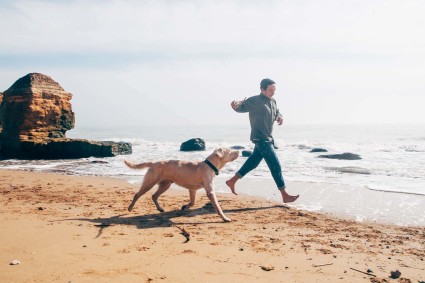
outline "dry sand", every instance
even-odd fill
[[[179,211],[180,206],[188,201],[187,191],[171,189],[159,199],[166,212],[159,213],[151,201],[149,193],[141,198],[132,213],[128,213],[126,209],[138,187],[121,180],[106,178],[69,176],[53,174],[0,170],[0,221],[1,225],[0,242],[0,282],[416,282],[425,281],[425,227],[401,227],[368,223],[360,223],[336,218],[332,216],[297,210],[264,200],[250,197],[219,194],[219,200],[225,212],[234,222],[223,223],[209,203],[203,191],[198,192],[197,203],[191,211]],[[402,275],[397,279],[389,278],[390,272],[398,269]],[[187,231],[190,235],[188,242],[180,229]],[[9,265],[15,259],[21,262],[17,265]],[[373,272],[364,274],[369,269]]]

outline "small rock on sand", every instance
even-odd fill
[[[10,265],[19,265],[20,263],[20,261],[15,259],[16,260],[12,260],[10,263]]]
[[[401,276],[401,272],[398,270],[394,271],[391,271],[391,276],[389,276],[393,279],[396,279],[400,277]]]
[[[260,266],[262,270],[266,271],[270,271],[275,269],[274,268],[273,266],[267,266],[261,265],[263,266]]]

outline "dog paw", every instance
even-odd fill
[[[224,222],[229,222],[233,221],[229,218],[225,217],[223,218]]]
[[[188,205],[183,205],[181,208],[181,210],[187,210],[191,207]]]

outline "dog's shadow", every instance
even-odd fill
[[[58,221],[82,221],[94,223],[95,227],[99,227],[99,232],[96,238],[97,238],[102,234],[104,229],[111,226],[120,225],[127,225],[134,226],[139,229],[147,229],[163,227],[168,227],[180,225],[224,224],[227,224],[217,214],[212,204],[210,202],[202,207],[188,210],[173,210],[165,212],[159,212],[154,214],[150,214],[134,216],[127,216],[130,214],[122,214],[110,217],[100,218],[102,217],[94,218],[78,218],[55,220]],[[188,218],[208,214],[215,214],[217,217],[217,221],[207,221],[209,220],[194,222],[183,221],[179,223],[172,220],[182,217]],[[288,209],[288,207],[281,205],[274,205],[272,206],[244,208],[222,210],[226,213],[235,213],[251,211],[256,211],[277,208],[281,208]]]

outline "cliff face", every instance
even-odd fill
[[[70,102],[72,95],[64,90],[58,83],[48,76],[37,73],[31,73],[16,81],[9,89],[4,92],[0,104],[0,124],[3,128],[0,137],[0,158],[46,159],[61,158],[79,158],[92,156],[103,157],[132,153],[131,144],[125,143],[101,142],[76,139],[67,139],[65,135],[66,131],[74,128],[75,118]]]
[[[9,89],[4,92],[3,97],[4,102],[0,109],[1,120],[3,121],[3,135],[9,137],[13,142],[22,141],[27,141],[42,142],[52,138],[61,138],[65,137],[65,132],[73,128],[75,121],[74,113],[72,111],[70,102],[72,95],[64,90],[60,85],[48,76],[36,73],[31,73],[16,81]]]

